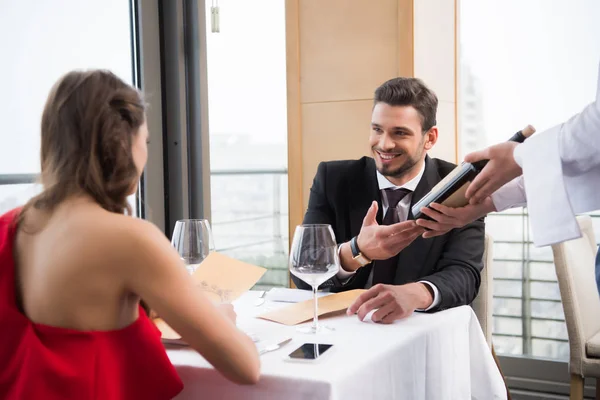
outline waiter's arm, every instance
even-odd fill
[[[524,183],[529,213],[532,223],[533,239],[537,246],[547,245],[579,237],[580,233],[574,214],[600,209],[600,196],[596,189],[597,184],[600,180],[600,98],[600,86],[594,102],[566,122],[530,138],[524,144],[502,143],[466,156],[465,161],[473,162],[482,159],[491,160],[471,184],[466,194],[475,203],[481,201],[504,184],[522,173],[524,177]]]

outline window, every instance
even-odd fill
[[[501,2],[472,1],[460,1],[459,67],[460,141],[461,158],[466,153],[506,140],[515,132],[528,124],[532,124],[540,132],[566,120],[594,99],[600,54],[600,26],[596,23],[600,12],[600,3],[594,0],[581,0],[565,2],[538,0],[508,0]],[[494,239],[494,317],[493,340],[497,353],[567,361],[569,354],[568,337],[550,247],[538,248],[532,245],[527,209],[515,209],[490,215],[487,220],[487,231]]]
[[[225,254],[269,269],[258,286],[288,286],[288,233],[287,134],[285,30],[285,2],[276,0],[262,2],[258,8],[255,3],[242,0],[229,0],[220,2],[220,33],[213,33],[211,27],[211,2],[206,1],[208,83],[210,147],[212,225],[216,249]]]
[[[47,96],[53,84],[64,74],[73,69],[103,68],[111,70],[128,83],[133,83],[132,52],[132,38],[130,2],[126,0],[56,0],[51,2],[36,2],[34,6],[26,2],[13,1],[3,7],[0,16],[0,43],[6,62],[0,63],[0,85],[2,92],[0,99],[0,118],[3,122],[3,128],[0,132],[0,213],[23,203],[41,189],[33,183],[39,173],[40,119]]]

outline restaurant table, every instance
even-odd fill
[[[481,400],[506,399],[506,388],[473,310],[468,305],[434,313],[415,313],[409,317],[388,325],[360,321],[356,316],[336,315],[319,321],[335,330],[329,333],[317,334],[298,333],[295,326],[287,326],[254,317],[260,314],[289,304],[268,301],[257,307],[258,292],[246,292],[234,304],[238,317],[237,326],[261,340],[256,344],[260,348],[291,336],[292,340],[278,350],[261,355],[261,377],[258,384],[251,386],[237,385],[225,379],[195,351],[186,347],[167,347],[167,353],[184,383],[184,389],[176,399],[358,399],[457,400],[476,399]],[[295,362],[286,360],[287,355],[304,343],[333,343],[332,348],[316,362]]]

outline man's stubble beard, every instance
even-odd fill
[[[411,170],[420,161],[423,156],[423,152],[425,151],[423,147],[423,139],[419,146],[420,150],[418,154],[414,157],[410,157],[407,153],[402,154],[408,156],[408,159],[401,165],[394,170],[389,170],[389,168],[382,164],[382,168],[379,171],[383,176],[395,178],[399,178]],[[375,151],[374,147],[371,151]]]

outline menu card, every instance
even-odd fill
[[[212,252],[198,267],[192,276],[199,289],[215,303],[229,303],[237,298],[242,294],[252,288],[256,283],[265,273],[266,269],[237,260],[216,252]],[[155,318],[154,323],[161,332],[161,337],[164,343],[181,344],[186,344],[181,341],[181,336],[170,327],[160,318]]]
[[[272,311],[259,315],[260,318],[272,321],[286,325],[294,325],[311,320],[314,315],[314,301],[313,299],[297,303]],[[361,293],[365,292],[364,288],[347,291],[333,294],[323,297],[318,300],[318,314],[319,316],[347,309],[356,299]]]
[[[197,268],[192,277],[197,283],[198,287],[202,289],[204,293],[217,303],[228,303],[236,299],[242,294],[252,288],[267,270],[265,268],[256,266],[237,260],[216,252],[212,252]]]

